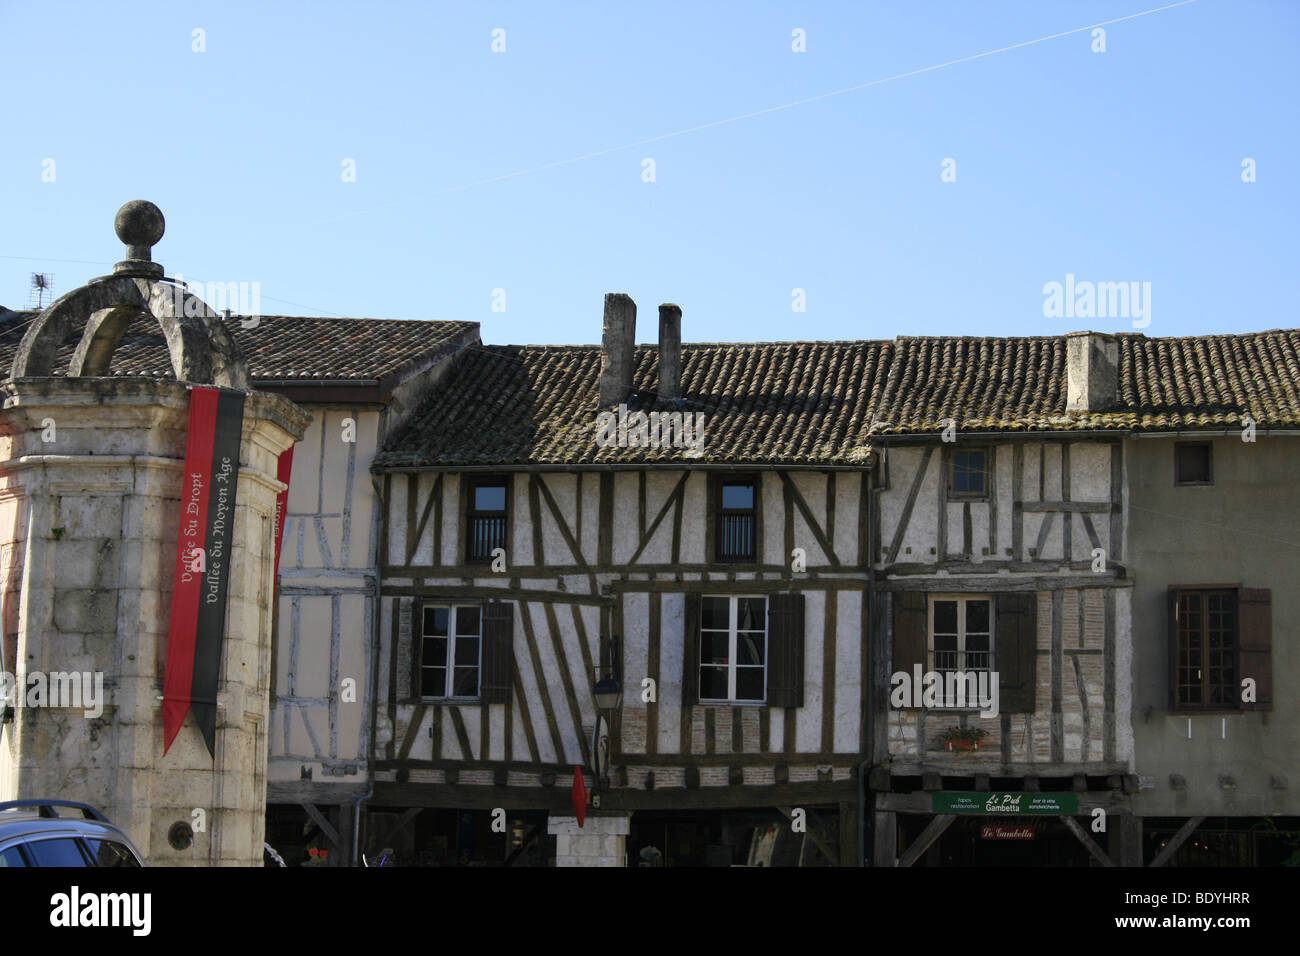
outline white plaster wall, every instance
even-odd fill
[[[937,449],[931,456],[904,537],[898,560],[904,563],[933,561],[938,553],[931,555],[931,548],[937,548],[936,534],[938,515],[937,509],[938,483],[941,478],[942,466],[940,453]],[[898,467],[899,462],[895,459],[894,488],[886,495],[895,499],[896,514],[901,515],[913,477],[921,459],[920,450],[908,449],[910,461],[906,468]],[[882,532],[883,539],[890,542],[899,519],[895,516],[888,532]],[[912,547],[911,555],[906,551]],[[948,536],[951,542],[951,529]]]
[[[683,532],[680,547],[681,560],[683,564],[699,564],[705,562],[705,546],[704,535],[700,533],[687,533],[687,529],[701,529],[704,518],[707,478],[703,472],[691,472],[684,491],[683,506]]]
[[[680,749],[681,709],[681,678],[683,670],[683,643],[685,599],[681,593],[665,593],[663,597],[661,610],[660,675],[658,687],[658,717],[659,725],[658,748],[660,753],[677,753]]]
[[[623,632],[623,645],[625,684],[623,708],[624,714],[636,711],[645,713],[648,705],[642,701],[639,691],[642,679],[647,676],[647,666],[649,639],[648,630],[649,600],[647,594],[633,592],[624,594]],[[626,751],[634,753],[644,753],[646,747],[644,722],[625,719],[623,723],[623,746]]]
[[[783,488],[778,476],[772,472],[760,472],[761,504],[763,515],[763,562],[775,564],[788,564],[792,557],[785,552]],[[702,521],[707,520],[702,502],[700,512]],[[817,549],[815,549],[809,553],[810,564]]]
[[[461,476],[454,473],[444,473],[442,489],[442,542],[441,559],[443,564],[452,565],[460,564],[464,555],[464,545],[460,538],[460,499]]]
[[[510,547],[508,564],[510,568],[533,565],[533,535],[528,493],[528,476],[522,472],[512,476],[510,505],[511,505],[507,534]]]
[[[794,474],[791,479],[795,488],[803,498],[813,516],[825,528],[826,477],[821,474]],[[801,511],[791,499],[794,510],[794,520],[795,546],[805,550],[809,567],[829,565],[829,557],[814,536]],[[783,563],[788,563],[791,557],[785,554]]]
[[[639,487],[637,473],[629,472],[615,472],[614,483],[615,495],[613,512],[614,522],[612,541],[613,561],[617,564],[623,564],[630,560],[638,545],[638,501]]]
[[[600,474],[592,472],[582,475],[581,492],[582,524],[580,544],[585,558],[589,563],[595,563],[598,558],[600,522]]]
[[[842,753],[857,753],[860,748],[859,730],[862,717],[861,682],[862,646],[861,627],[863,592],[840,591],[835,593],[837,629],[835,652],[834,751]]]
[[[804,693],[804,706],[797,709],[796,726],[796,750],[802,753],[815,753],[821,749],[821,742],[823,658],[823,641],[825,626],[825,591],[805,591]]]
[[[844,472],[836,474],[835,512],[835,532],[832,544],[841,562],[845,564],[856,564],[858,560],[858,545],[860,521],[859,509],[861,485],[866,480],[865,475]]]
[[[1099,443],[1075,443],[1070,446],[1071,480],[1071,499],[1077,501],[1110,502],[1110,445]]]
[[[1062,446],[1058,443],[1045,443],[1043,447],[1044,489],[1045,500],[1058,501],[1062,499]]]
[[[545,689],[545,667],[540,684],[534,669],[522,625],[522,614],[517,611],[515,615],[515,633],[514,650],[515,664],[520,677],[525,699],[522,703],[529,713],[537,744],[539,761],[545,763],[557,763],[565,761],[565,754],[556,754],[549,731],[541,696]],[[521,724],[517,723],[513,738],[519,742],[519,749],[526,754],[527,747]]]
[[[434,532],[432,511],[429,512],[429,517],[423,529],[419,528],[420,521],[424,514],[424,510],[429,504],[436,476],[431,474],[418,474],[417,479],[417,495],[416,528],[419,533],[416,543],[416,548],[410,563],[417,565],[428,565],[433,563],[433,546]]]
[[[1022,500],[1026,502],[1043,500],[1039,493],[1040,456],[1043,443],[1038,442],[1024,444],[1022,455]]]

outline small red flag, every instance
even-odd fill
[[[274,524],[275,542],[275,579],[278,583],[278,570],[280,561],[281,549],[284,533],[284,520],[287,509],[288,486],[291,474],[294,446],[290,445],[278,458],[277,471],[277,478],[286,485],[285,489],[277,494]]]
[[[580,828],[584,826],[587,800],[587,791],[585,787],[582,772],[580,767],[575,766],[571,796],[578,824]]]

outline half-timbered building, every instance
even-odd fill
[[[864,746],[866,582],[870,451],[860,440],[869,422],[856,398],[868,388],[883,354],[879,342],[680,346],[680,309],[660,307],[660,347],[633,347],[635,307],[626,296],[608,296],[603,347],[487,347],[462,354],[410,429],[376,459],[383,500],[379,752],[369,817],[389,806],[386,824],[367,827],[373,851],[389,846],[426,860],[501,859],[536,850],[565,862],[663,859],[673,865],[780,860],[852,865],[857,858],[857,769]],[[622,708],[609,713],[608,757],[596,755],[597,681],[612,674],[622,687]],[[583,767],[594,799],[582,830],[575,829],[571,792],[575,770]],[[506,833],[492,832],[496,810],[504,815]]]
[[[1128,681],[1132,651],[1130,595],[1124,536],[1124,418],[1117,414],[1117,368],[1114,337],[1081,333],[1063,337],[1012,339],[899,339],[872,442],[880,456],[873,558],[876,594],[872,760],[873,858],[879,865],[990,863],[1013,857],[1020,848],[982,840],[1009,818],[1022,825],[1009,835],[1036,838],[1033,858],[1050,863],[1081,862],[1110,851],[1074,818],[1128,813],[1134,759]]]
[[[870,443],[880,459],[873,522],[875,588],[870,793],[873,858],[879,865],[1004,863],[1097,865],[1254,864],[1285,859],[1296,827],[1294,720],[1270,720],[1271,711],[1295,712],[1289,682],[1274,679],[1294,657],[1294,543],[1300,383],[1296,333],[1170,339],[1076,333],[1058,339],[900,339]],[[997,702],[953,700],[953,672],[994,677]],[[906,695],[929,672],[936,676],[934,697]]]
[[[381,485],[380,682],[372,845],[428,861],[538,857],[540,861],[888,865],[1018,862],[1136,865],[1144,860],[1132,676],[1135,655],[1151,655],[1150,635],[1134,631],[1129,469],[1136,436],[1154,432],[1148,378],[1159,373],[1164,341],[1091,333],[1011,339],[906,337],[890,341],[680,346],[680,310],[661,306],[659,348],[633,346],[635,306],[624,296],[608,296],[602,347],[486,347],[463,354],[423,409],[375,461]],[[575,827],[572,782],[581,767],[594,793],[585,827]],[[623,697],[607,713],[598,706],[602,680],[613,676]],[[1194,418],[1196,395],[1178,393],[1168,400]]]

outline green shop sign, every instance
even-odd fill
[[[946,792],[932,794],[932,811],[938,813],[1003,814],[1011,815],[1026,814],[1045,814],[1078,815],[1078,795],[1074,793]]]

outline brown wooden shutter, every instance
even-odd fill
[[[1179,636],[1178,619],[1178,609],[1182,592],[1176,588],[1169,588],[1167,592],[1167,649],[1168,659],[1167,668],[1168,686],[1167,705],[1170,712],[1179,710],[1178,691]]]
[[[803,683],[804,667],[804,631],[805,601],[803,593],[775,593],[768,598],[768,654],[767,699],[770,707],[801,707],[804,703]],[[825,688],[825,692],[832,693],[834,688]]]
[[[421,698],[421,661],[423,641],[423,600],[417,599],[411,603],[409,630],[410,650],[410,674],[405,696],[401,696],[402,688],[398,688],[399,700],[412,701]]]
[[[1256,685],[1256,702],[1242,704],[1243,709],[1271,711],[1273,699],[1271,640],[1272,635],[1271,618],[1271,591],[1267,589],[1253,589],[1241,588],[1239,592],[1238,608],[1240,630],[1239,651],[1238,694],[1240,690],[1240,680],[1247,677],[1254,678]]]
[[[919,591],[892,592],[892,660],[894,673],[902,672],[907,674],[909,681],[913,679],[915,666],[919,665],[923,674],[927,669],[928,604],[926,593]],[[915,687],[913,700],[919,704],[921,697],[921,687]],[[903,707],[902,709],[919,709],[919,707]]]
[[[701,594],[692,592],[684,594],[685,602],[683,643],[682,702],[683,706],[693,705],[699,702],[698,686],[699,676],[698,638],[701,614]]]
[[[1037,679],[1037,593],[1032,591],[1000,593],[995,596],[996,618],[996,661],[1000,676],[999,710],[1006,713],[1030,713],[1034,711]]]
[[[481,700],[484,704],[505,703],[509,702],[511,694],[514,661],[513,644],[513,602],[489,602],[484,607],[483,614],[481,692]]]

